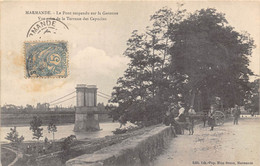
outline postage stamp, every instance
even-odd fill
[[[68,76],[68,45],[66,41],[36,41],[32,42],[26,42],[24,43],[25,65],[25,74],[26,78],[64,78]]]

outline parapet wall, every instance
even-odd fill
[[[122,143],[115,144],[97,151],[92,154],[85,154],[70,160],[66,161],[66,166],[124,166],[131,166],[146,165],[153,160],[155,156],[159,155],[169,142],[172,139],[173,135],[171,128],[168,126],[161,125],[156,127],[150,131],[145,132],[141,135],[134,137],[129,138],[121,142]]]

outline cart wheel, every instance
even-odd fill
[[[224,124],[225,117],[225,114],[223,112],[219,111],[215,111],[214,115],[213,115],[215,119],[215,123],[218,127],[219,126]]]

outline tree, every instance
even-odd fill
[[[247,97],[245,100],[245,109],[248,110],[249,110],[249,112],[253,115],[258,112],[259,114],[259,87],[260,79],[256,79],[256,80],[250,83],[249,86],[251,87],[251,91],[248,92]]]
[[[54,140],[54,133],[57,132],[57,128],[54,122],[55,121],[51,121],[48,126],[48,132],[53,134],[53,142]]]
[[[63,152],[62,155],[62,161],[65,162],[68,160],[70,153],[71,147],[76,139],[76,136],[75,135],[71,135],[69,136],[64,139],[65,140],[61,142],[61,148]]]
[[[118,112],[115,114],[119,119],[120,115],[125,115],[129,121],[133,122],[142,121],[153,121],[157,119],[160,121],[163,116],[157,116],[163,114],[165,106],[163,101],[171,98],[167,95],[176,94],[167,92],[171,83],[167,69],[170,63],[170,57],[168,51],[172,43],[169,39],[168,31],[168,27],[170,24],[179,22],[184,15],[185,10],[180,9],[181,5],[180,4],[178,10],[174,12],[170,9],[166,7],[158,11],[153,15],[151,17],[152,26],[147,28],[145,33],[140,33],[136,30],[133,31],[131,37],[127,42],[128,47],[124,53],[124,55],[130,59],[129,65],[125,72],[124,76],[119,78],[117,82],[117,86],[113,88],[113,90],[111,102],[118,103],[118,107],[112,111]],[[158,108],[156,109],[150,109],[152,108]]]
[[[32,121],[30,123],[30,130],[32,130],[33,134],[33,139],[37,139],[38,141],[42,136],[43,138],[43,134],[42,132],[43,128],[40,128],[42,124],[42,120],[37,116],[34,116]]]
[[[32,105],[26,104],[25,110],[30,111],[32,111],[34,109]]]
[[[223,13],[219,13],[214,9],[209,8],[207,9],[202,9],[192,14],[180,23],[171,24],[169,28],[170,38],[174,44],[170,49],[170,53],[172,57],[171,62],[171,68],[173,75],[180,75],[183,86],[182,91],[185,101],[189,106],[194,105],[195,96],[199,96],[199,93],[203,98],[203,107],[208,108],[211,103],[218,97],[221,98],[222,106],[227,108],[231,107],[235,104],[242,105],[246,92],[250,90],[248,86],[248,76],[253,74],[248,67],[249,63],[249,57],[254,46],[253,41],[247,33],[239,33],[235,31],[233,27],[229,26],[227,21],[225,18]]]
[[[10,133],[7,133],[7,136],[4,138],[12,142],[12,144],[14,144],[19,145],[24,139],[24,137],[23,136],[19,137],[19,135],[16,129],[16,126],[13,127],[15,128],[10,128]]]
[[[76,136],[75,135],[71,135],[67,137],[66,137],[62,143],[62,147],[61,147],[64,152],[68,152],[69,151],[71,146],[74,141],[75,139],[76,141]]]
[[[246,95],[250,90],[249,81],[249,76],[253,74],[249,67],[249,57],[254,47],[254,42],[248,33],[238,33],[229,25],[223,13],[219,13],[214,9],[209,8],[200,10],[188,15],[181,8],[182,4],[175,12],[168,8],[163,8],[157,11],[151,18],[152,25],[146,29],[145,33],[140,33],[135,30],[130,38],[127,42],[127,49],[123,54],[131,60],[123,76],[119,78],[112,94],[111,102],[118,104],[118,107],[113,109],[116,113],[114,114],[118,119],[122,114],[131,122],[145,121],[149,122],[154,121],[157,123],[161,121],[162,117],[170,103],[176,104],[180,101],[184,101],[187,107],[193,106],[198,110],[209,108],[209,104],[218,103],[222,109],[233,107],[234,104],[243,105]]]

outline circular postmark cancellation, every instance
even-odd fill
[[[44,18],[34,23],[29,29],[27,33],[26,37],[39,36],[39,38],[46,34],[57,34],[57,31],[60,30],[67,30],[69,29],[67,25],[63,22],[58,19],[52,18]]]
[[[24,44],[25,58],[25,63],[26,77],[29,78],[63,78],[67,77],[68,73],[68,49],[67,42],[63,41],[37,41],[35,42],[25,42]]]

